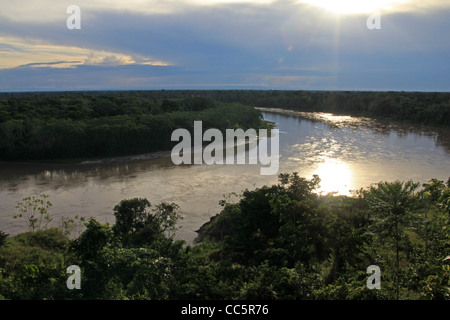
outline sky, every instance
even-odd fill
[[[40,0],[5,0],[0,3],[0,91],[146,90],[177,89],[377,90],[384,91],[450,91],[450,0],[229,0]],[[79,7],[79,12],[70,10],[73,5]],[[79,21],[79,28],[72,28]]]

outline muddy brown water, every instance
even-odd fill
[[[52,226],[58,226],[61,217],[94,217],[102,223],[114,224],[113,207],[124,199],[143,197],[155,204],[165,201],[178,203],[182,217],[177,237],[191,243],[197,235],[195,231],[212,216],[220,212],[219,201],[233,192],[239,193],[245,189],[252,189],[277,182],[277,175],[260,175],[260,164],[224,165],[173,165],[169,151],[155,154],[97,160],[78,164],[0,163],[0,229],[11,235],[28,230],[23,222],[11,217],[17,213],[16,205],[22,198],[33,195],[47,194],[53,205],[48,211],[53,216]],[[320,193],[334,192],[350,195],[352,191],[380,181],[412,180],[424,183],[435,177],[446,182],[450,175],[450,130],[400,123],[384,122],[366,118],[333,115],[324,113],[308,113],[263,109],[264,119],[275,122],[279,132],[280,156],[279,173],[298,172],[300,176],[311,178],[314,173],[322,179]],[[229,201],[237,201],[234,196]]]

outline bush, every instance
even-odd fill
[[[7,239],[6,245],[0,248],[0,265],[2,265],[2,269],[0,269],[0,291],[6,299],[56,299],[61,298],[67,295],[66,282],[67,277],[66,273],[67,264],[69,260],[66,254],[67,245],[69,240],[65,237],[59,229],[53,229],[23,233]]]

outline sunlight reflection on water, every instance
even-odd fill
[[[312,170],[309,175],[316,174],[321,178],[320,186],[318,190],[321,193],[325,194],[334,192],[341,195],[350,195],[350,190],[354,190],[355,186],[353,184],[353,173],[350,165],[338,159],[326,158],[324,161],[318,164],[316,169]]]
[[[175,166],[163,152],[161,158],[151,159],[144,155],[112,161],[92,161],[82,165],[68,164],[0,164],[0,229],[12,234],[24,231],[23,226],[11,218],[15,212],[15,206],[23,197],[44,193],[49,194],[53,205],[52,212],[56,224],[61,217],[94,216],[102,223],[114,223],[113,207],[122,200],[137,197],[146,197],[153,205],[163,201],[174,202],[180,205],[183,217],[179,237],[190,243],[196,236],[195,230],[220,211],[219,201],[227,194],[277,183],[277,176],[260,176],[260,165],[197,165]],[[447,180],[449,175],[450,161],[449,131],[436,132],[423,128],[375,121],[371,119],[327,114],[300,113],[275,110],[279,113],[263,112],[265,118],[278,124],[280,144],[280,173],[298,172],[301,177],[310,178],[317,173],[321,179],[319,193],[337,192],[348,196],[352,191],[380,181],[398,179],[425,182],[432,178]]]

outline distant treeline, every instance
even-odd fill
[[[204,126],[213,127],[222,130],[229,128],[259,128],[263,125],[260,112],[253,107],[278,108],[314,112],[324,112],[392,119],[441,126],[450,126],[450,93],[436,92],[373,92],[351,91],[305,91],[251,90],[151,90],[144,91],[31,92],[27,93],[0,93],[0,160],[11,160],[68,159],[124,155],[150,152],[170,149],[172,145],[170,138],[171,132],[177,128],[192,128],[194,120],[202,120]]]
[[[450,93],[430,92],[368,92],[346,91],[249,91],[233,94],[233,92],[223,92],[219,94],[224,98],[215,97],[219,100],[229,102],[237,102],[256,107],[279,108],[301,111],[320,112],[326,112],[359,116],[365,116],[406,121],[417,123],[444,126],[450,126]]]
[[[357,91],[306,91],[260,90],[212,90],[206,91],[196,90],[163,91],[139,91],[133,94],[152,96],[156,98],[182,98],[188,96],[204,97],[227,103],[239,103],[250,106],[256,107],[288,109],[309,112],[326,112],[359,116],[365,116],[398,120],[424,124],[443,126],[450,126],[450,92],[393,92]]]
[[[37,100],[52,101],[62,99],[67,101],[73,112],[77,113],[77,106],[86,105],[79,102],[89,100],[94,104],[94,116],[105,112],[101,103],[106,96],[113,102],[117,102],[115,112],[130,113],[139,101],[148,107],[152,105],[152,113],[156,113],[170,109],[167,105],[161,107],[156,101],[176,99],[180,100],[187,99],[190,103],[188,110],[195,110],[204,108],[203,102],[199,104],[200,98],[226,103],[237,103],[254,107],[279,108],[315,112],[328,112],[340,114],[360,115],[410,121],[415,123],[450,126],[450,92],[435,92],[371,91],[309,91],[299,90],[295,91],[273,90],[148,90],[144,91],[110,91],[64,92],[5,93],[0,93],[0,123],[5,115],[4,107],[5,101],[14,100]],[[70,111],[62,109],[63,113]]]
[[[171,142],[171,133],[178,128],[193,130],[194,120],[202,120],[205,131],[208,127],[224,130],[228,128],[262,128],[263,124],[261,112],[253,108],[235,103],[222,103],[206,98],[194,96],[188,96],[181,98],[166,98],[131,92],[72,92],[70,93],[25,93],[0,95],[0,160],[49,160],[116,156],[145,153],[170,149],[176,142]]]

